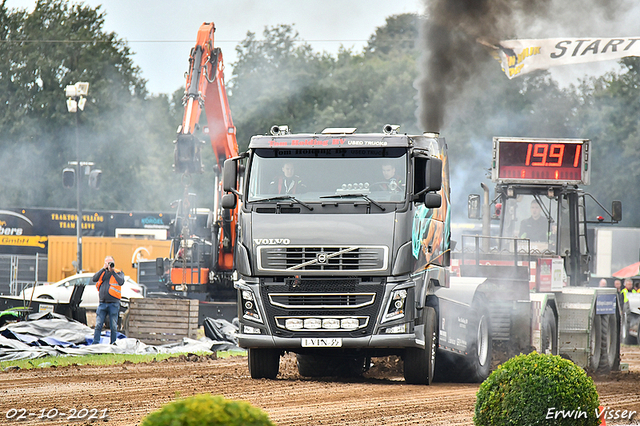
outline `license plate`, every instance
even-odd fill
[[[302,347],[342,347],[342,338],[302,338]]]

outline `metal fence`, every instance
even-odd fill
[[[35,285],[41,284],[47,281],[48,260],[46,255],[35,254],[37,255],[0,255],[0,295],[18,295],[25,287]]]

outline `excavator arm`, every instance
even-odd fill
[[[185,111],[182,123],[178,130],[178,137],[176,144],[175,171],[180,172],[200,172],[202,168],[200,149],[201,142],[193,134],[199,127],[199,122],[202,110],[206,112],[207,126],[203,131],[209,135],[216,159],[217,166],[221,168],[224,160],[238,155],[238,147],[236,139],[236,131],[232,120],[225,88],[223,71],[224,67],[221,49],[213,47],[215,27],[213,23],[203,23],[199,29],[195,46],[191,51],[184,100]]]
[[[214,37],[215,27],[213,23],[203,23],[198,30],[196,43],[190,54],[185,93],[183,98],[184,114],[182,123],[179,127],[174,152],[174,171],[183,174],[183,181],[190,181],[185,175],[203,172],[202,151],[205,142],[196,137],[196,132],[200,131],[209,137],[214,152],[215,160],[214,205],[210,222],[211,242],[199,241],[195,244],[198,249],[193,250],[194,243],[189,225],[190,211],[178,212],[177,217],[182,218],[174,244],[175,257],[172,261],[171,282],[175,285],[213,283],[219,275],[227,275],[233,272],[233,251],[235,244],[237,217],[237,210],[222,210],[219,205],[222,192],[222,167],[225,159],[238,156],[238,147],[236,137],[236,130],[233,124],[224,83],[224,64],[221,50],[214,47]],[[188,190],[185,185],[185,196],[181,205],[185,209],[189,209]],[[206,126],[199,128],[203,109],[206,117]],[[207,253],[208,243],[212,248],[211,253]]]

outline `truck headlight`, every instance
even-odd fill
[[[253,292],[249,290],[242,290],[241,295],[242,310],[243,314],[243,318],[250,320],[255,321],[262,323],[263,322],[261,318],[260,314],[255,302],[255,298]]]
[[[360,325],[360,321],[356,318],[345,318],[340,321],[341,328],[349,330],[353,330],[357,329]]]
[[[261,330],[258,328],[250,326],[244,325],[243,328],[244,334],[261,334]]]
[[[329,318],[327,319],[323,319],[322,322],[322,328],[327,329],[339,329],[340,327],[340,320],[338,319],[333,318]]]
[[[387,334],[394,334],[407,333],[408,328],[408,324],[407,323],[403,323],[403,324],[398,325],[387,328],[384,332]]]
[[[395,290],[391,293],[387,308],[383,317],[382,323],[389,321],[398,319],[404,317],[405,313],[405,308],[407,296],[407,289],[401,289],[399,290]]]
[[[290,319],[286,319],[285,324],[286,329],[291,330],[300,330],[304,328],[303,320],[298,318],[288,318]]]
[[[315,318],[306,318],[308,319],[304,319],[304,328],[309,329],[319,329],[322,327],[322,323],[321,319]]]

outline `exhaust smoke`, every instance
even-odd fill
[[[634,4],[629,0],[444,0],[424,0],[426,19],[422,21],[420,33],[420,44],[422,55],[420,62],[421,75],[416,82],[418,93],[418,123],[425,132],[440,132],[446,123],[449,108],[453,101],[463,96],[465,91],[473,87],[474,76],[482,72],[486,65],[490,64],[496,72],[500,72],[499,64],[492,58],[492,49],[502,40],[518,38],[585,37],[609,35],[622,36],[620,16],[624,16]]]

